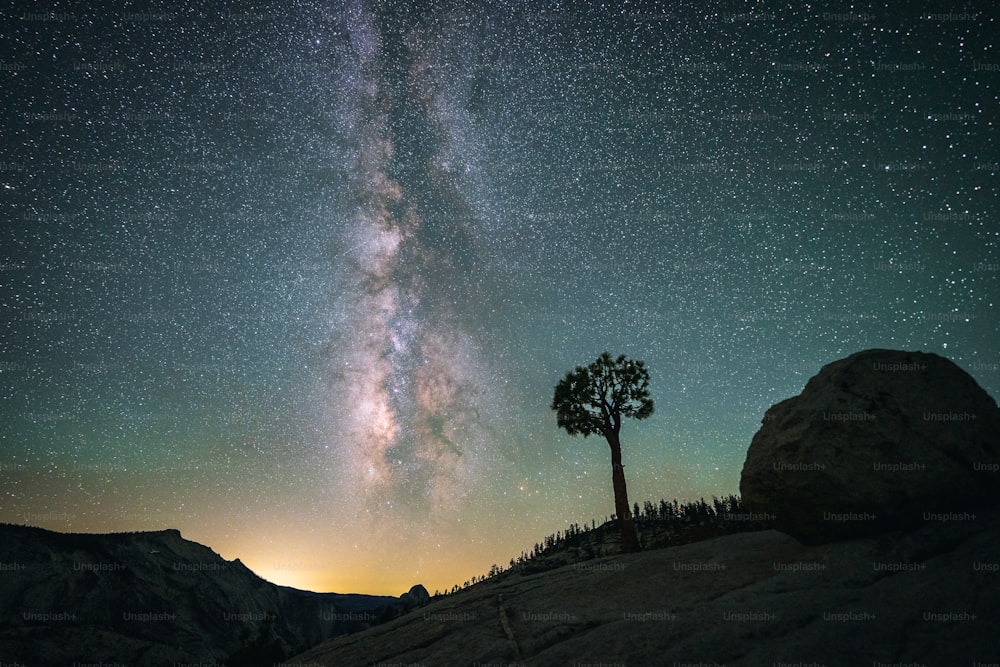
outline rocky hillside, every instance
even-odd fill
[[[997,662],[995,630],[1000,617],[999,555],[1000,551],[1000,514],[995,511],[973,516],[934,517],[917,529],[809,547],[776,530],[740,533],[671,548],[593,560],[533,575],[515,575],[484,582],[386,624],[328,642],[291,659],[287,665],[353,666],[387,664],[435,666],[484,665],[770,665],[783,663],[832,667],[879,664],[962,665]]]
[[[693,502],[679,503],[675,498],[672,503],[661,499],[658,504],[647,501],[642,508],[636,502],[633,513],[641,548],[645,550],[675,546],[738,532],[767,529],[770,525],[765,516],[749,513],[743,508],[739,497],[732,495],[722,498],[713,496],[711,504],[703,498]],[[591,526],[574,524],[536,544],[533,550],[511,560],[508,568],[500,568],[493,576],[508,576],[513,573],[532,574],[597,558],[621,553],[621,530],[616,520],[605,520],[601,525],[593,522]]]
[[[318,594],[275,585],[258,577],[238,560],[226,561],[206,546],[183,539],[178,530],[117,534],[63,534],[25,526],[0,525],[0,656],[4,662],[36,666],[105,663],[158,666],[179,663],[224,663],[230,667],[270,665],[327,639],[395,617],[426,599],[426,592],[419,586],[400,598],[360,595]]]

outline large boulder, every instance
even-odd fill
[[[996,504],[1000,497],[1000,412],[995,401],[962,369],[936,354],[875,349],[857,353],[826,365],[806,385],[801,394],[770,407],[750,445],[739,485],[745,506],[752,512],[772,515],[775,527],[807,543],[819,543],[911,526],[927,521],[974,520],[974,509]]]

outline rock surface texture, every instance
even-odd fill
[[[399,664],[438,667],[501,665],[535,666],[600,664],[769,666],[784,663],[833,667],[884,664],[959,665],[996,662],[995,628],[1000,616],[997,556],[1000,551],[1000,517],[994,509],[967,521],[940,521],[911,530],[819,545],[804,545],[778,530],[734,534],[671,548],[593,560],[534,575],[512,575],[486,581],[382,625],[323,644],[288,661],[287,666],[320,665],[341,667]]]
[[[995,505],[1000,497],[1000,413],[995,402],[968,374],[952,362],[935,354],[876,349],[860,352],[827,365],[807,383],[801,394],[770,407],[749,448],[739,487],[748,510],[773,515],[775,527],[809,544],[870,534],[936,520],[936,515]]]

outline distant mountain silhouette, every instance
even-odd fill
[[[36,666],[105,663],[158,666],[179,663],[223,663],[231,667],[267,666],[328,639],[387,621],[424,602],[428,595],[421,585],[400,597],[349,594],[315,593],[272,584],[262,579],[237,560],[227,561],[206,546],[184,539],[178,530],[108,534],[64,534],[26,526],[0,524],[0,654],[4,661]]]

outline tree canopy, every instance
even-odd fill
[[[630,360],[623,355],[614,360],[608,352],[604,352],[596,361],[587,366],[578,366],[561,380],[556,387],[551,407],[557,414],[557,424],[571,435],[580,434],[585,437],[591,434],[619,434],[622,417],[645,419],[653,413],[654,406],[649,394],[649,374],[643,362]]]

